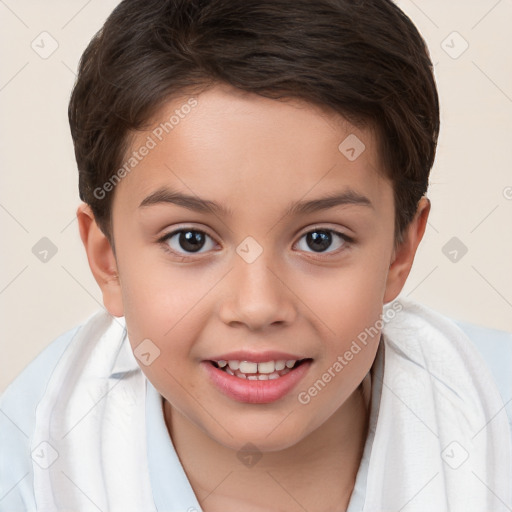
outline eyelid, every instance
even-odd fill
[[[192,225],[182,225],[184,226],[179,226],[167,232],[162,235],[157,235],[156,240],[157,242],[166,240],[170,238],[174,235],[181,232],[186,231],[194,231],[204,233],[217,243],[218,243],[215,237],[209,232],[207,228],[191,226]]]
[[[299,231],[301,237],[311,232],[316,231],[326,231],[334,233],[351,240],[355,240],[352,237],[343,231],[342,231],[337,227],[330,227],[326,225],[315,224],[308,227],[303,230]]]

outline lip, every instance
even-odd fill
[[[260,380],[249,380],[230,375],[224,371],[214,366],[210,361],[202,361],[201,364],[206,372],[210,381],[217,389],[230,398],[240,402],[256,404],[269,403],[274,402],[288,395],[298,384],[304,377],[308,371],[312,363],[312,359],[308,359],[285,375],[276,379],[259,381]],[[233,356],[240,353],[231,353],[228,357],[235,359]],[[277,359],[286,359],[289,355],[284,358],[282,353]],[[254,362],[262,362],[270,359],[262,359]],[[274,358],[277,353],[272,353],[273,355],[270,360]],[[295,355],[288,358],[294,359]]]
[[[296,360],[307,359],[308,357],[276,351],[250,352],[251,351],[240,350],[217,356],[207,359],[211,361],[227,360],[225,361],[233,360],[253,362],[257,363],[262,362],[282,360]]]

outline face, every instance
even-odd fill
[[[242,95],[227,87],[217,86],[194,97],[174,100],[159,111],[150,129],[134,136],[127,159],[137,150],[137,162],[115,188],[112,215],[119,286],[105,302],[112,314],[125,316],[130,342],[136,354],[147,353],[141,369],[173,409],[221,444],[237,449],[249,440],[263,450],[280,450],[299,442],[316,429],[351,397],[372,365],[380,336],[371,337],[349,361],[344,356],[361,333],[379,321],[383,305],[398,294],[391,289],[389,271],[393,258],[394,203],[391,183],[380,175],[376,141],[370,131],[361,131],[339,117],[298,101],[279,102],[254,95]],[[257,366],[273,378],[261,381],[247,378],[256,366],[244,366],[246,377],[229,375],[211,362],[223,359],[278,363]],[[287,360],[305,360],[289,371],[280,369]],[[309,391],[319,379],[326,384]]]

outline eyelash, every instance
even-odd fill
[[[330,228],[316,227],[306,232],[305,232],[300,236],[299,240],[311,233],[318,232],[325,232],[336,235],[344,241],[343,246],[335,251],[324,253],[306,252],[309,254],[316,254],[315,258],[319,259],[323,259],[332,255],[336,255],[349,249],[355,242],[355,240],[345,234]],[[213,240],[213,238],[209,234],[202,230],[190,227],[184,227],[164,235],[160,238],[157,241],[167,253],[171,253],[172,255],[180,257],[182,261],[188,261],[197,259],[193,254],[203,254],[201,253],[187,253],[192,256],[187,256],[186,253],[179,253],[169,247],[167,242],[174,236],[180,233],[190,231],[200,233],[208,237]],[[326,254],[329,256],[322,256],[322,254]]]

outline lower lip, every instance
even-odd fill
[[[229,397],[240,402],[249,403],[270,403],[276,401],[285,396],[297,385],[307,372],[312,362],[308,360],[292,370],[285,375],[276,379],[259,381],[260,380],[249,380],[230,375],[224,371],[217,368],[211,363],[205,360],[201,363],[205,368],[212,383],[222,392]]]

